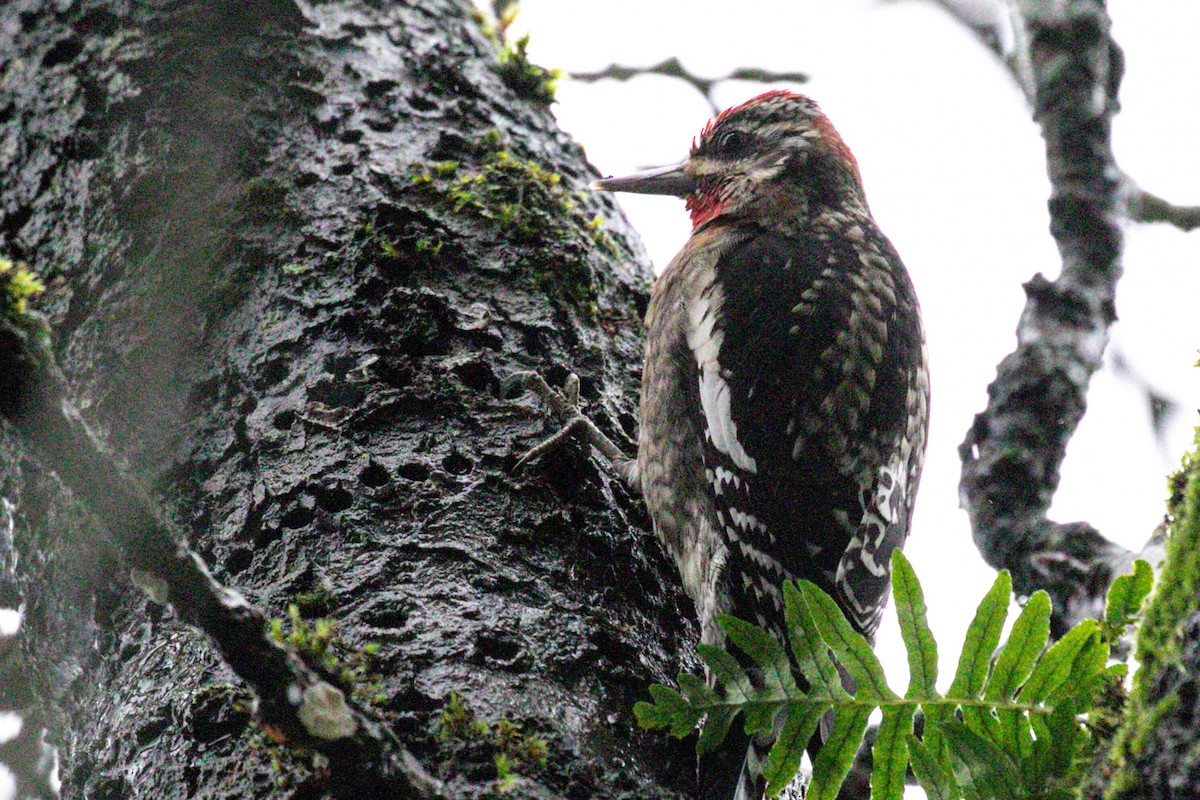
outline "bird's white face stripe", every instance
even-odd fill
[[[722,288],[714,282],[710,282],[707,288],[691,301],[687,308],[688,318],[687,343],[695,356],[699,372],[699,393],[706,426],[705,433],[716,449],[729,457],[736,466],[751,473],[757,473],[756,460],[747,454],[738,438],[736,425],[731,414],[731,393],[728,385],[720,373],[719,355],[724,336],[722,331],[714,330],[723,300]]]

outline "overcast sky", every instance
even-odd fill
[[[997,60],[934,3],[917,0],[817,0],[702,2],[675,0],[524,0],[512,34],[531,33],[530,54],[537,63],[576,72],[596,71],[611,63],[646,65],[677,55],[691,71],[713,78],[743,65],[809,74],[809,83],[790,86],[817,99],[855,152],[874,214],[909,266],[924,309],[932,372],[932,427],[926,466],[908,553],[925,584],[935,633],[941,643],[942,687],[948,686],[965,628],[995,573],[981,561],[957,501],[958,445],[984,400],[997,363],[1015,346],[1014,330],[1025,299],[1020,285],[1039,271],[1053,279],[1060,265],[1048,228],[1044,148],[1023,97]],[[1181,405],[1164,441],[1155,441],[1143,394],[1107,369],[1094,378],[1087,415],[1070,449],[1051,517],[1059,521],[1086,520],[1131,549],[1139,549],[1163,515],[1165,481],[1191,440],[1200,381],[1194,366],[1199,341],[1194,307],[1200,295],[1200,232],[1188,235],[1164,226],[1129,227],[1113,343],[1154,386]],[[1114,137],[1118,161],[1142,186],[1177,202],[1200,203],[1200,116],[1193,82],[1200,71],[1200,4],[1150,0],[1111,0],[1115,36],[1128,57]],[[645,76],[629,82],[562,83],[554,109],[562,126],[580,141],[601,173],[614,174],[681,160],[711,111],[705,98],[682,81]],[[677,199],[618,195],[660,271],[682,244],[690,227]],[[895,684],[902,687],[907,668],[892,614],[880,633],[879,648]],[[717,88],[718,105],[730,106],[765,90],[758,84],[729,82]]]

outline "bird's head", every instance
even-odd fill
[[[719,218],[773,220],[785,224],[817,216],[823,209],[866,208],[857,162],[833,126],[812,99],[789,91],[770,91],[723,112],[705,126],[683,164],[595,182],[592,188],[684,197],[695,229]]]

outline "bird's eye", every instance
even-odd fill
[[[715,142],[717,154],[728,157],[740,157],[747,152],[750,141],[750,135],[740,130],[730,130],[720,135]]]

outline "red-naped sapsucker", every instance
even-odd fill
[[[774,90],[724,112],[706,126],[683,165],[599,181],[595,188],[685,197],[694,227],[688,242],[656,281],[647,314],[637,474],[659,538],[674,558],[700,618],[703,642],[724,644],[716,616],[723,613],[755,622],[784,638],[782,583],[790,579],[809,579],[833,595],[855,628],[872,640],[886,603],[892,551],[903,544],[908,534],[926,441],[929,393],[925,346],[917,299],[905,267],[867,208],[856,160],[815,102],[795,93]],[[758,800],[762,795],[761,762],[769,742],[748,742],[744,735],[719,757],[700,764],[700,795],[715,800]]]

